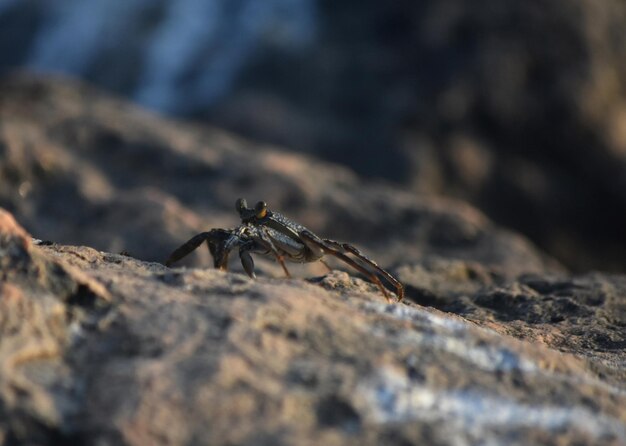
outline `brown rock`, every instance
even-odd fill
[[[482,265],[441,260],[431,260],[417,264],[403,266],[397,270],[399,279],[405,283],[407,298],[417,303],[452,312],[502,333],[533,342],[540,343],[559,351],[580,354],[584,351],[584,356],[593,360],[594,367],[610,381],[617,383],[626,382],[623,351],[626,346],[626,298],[626,282],[623,276],[598,274],[598,273],[572,277],[563,275],[524,275],[513,281],[504,279]]]
[[[173,249],[196,233],[215,227],[232,227],[239,223],[233,205],[237,197],[246,197],[249,201],[266,200],[269,205],[325,237],[354,243],[385,265],[417,260],[429,255],[478,261],[499,269],[506,275],[561,269],[556,262],[539,252],[522,237],[493,226],[480,212],[464,203],[440,198],[421,198],[383,183],[362,181],[347,169],[302,156],[290,154],[249,142],[216,129],[205,129],[162,119],[102,94],[84,85],[62,80],[49,80],[20,76],[6,79],[0,86],[0,165],[0,204],[11,210],[36,238],[71,244],[83,244],[112,252],[127,252],[140,259],[162,262]],[[192,256],[186,265],[209,265],[208,252],[198,249],[200,257]],[[306,274],[319,273],[324,270],[306,270]],[[273,266],[264,266],[269,273]]]
[[[0,217],[0,444],[240,444],[244,445],[383,444],[624,444],[626,440],[626,401],[624,339],[626,278],[601,274],[571,276],[520,236],[495,226],[465,203],[435,198],[418,198],[383,183],[366,183],[344,169],[300,156],[282,154],[218,131],[162,120],[78,84],[14,78],[0,85],[0,199],[36,237],[53,242],[34,242],[5,210]],[[161,260],[190,235],[210,227],[229,227],[238,224],[232,203],[237,196],[263,200],[324,236],[354,242],[407,284],[406,304],[388,305],[375,286],[343,271],[320,276],[315,266],[294,269],[294,278],[285,279],[273,263],[259,263],[260,279],[208,269],[169,268],[149,260]],[[208,253],[201,253],[186,265],[209,265]],[[54,242],[85,243],[96,248],[58,244]]]
[[[30,237],[8,212],[0,208],[0,415],[0,438],[9,445],[27,438],[29,442],[54,442],[55,432],[64,422],[65,416],[76,404],[68,398],[63,389],[71,385],[69,370],[64,358],[68,346],[72,341],[73,320],[87,308],[92,311],[105,305],[110,296],[103,286],[80,270],[70,266],[61,258],[43,253],[33,245]]]
[[[216,270],[174,269],[84,247],[53,245],[31,247],[25,254],[46,264],[69,265],[108,289],[109,299],[67,299],[53,280],[11,280],[2,286],[0,321],[0,427],[6,443],[187,444],[311,445],[316,444],[450,444],[486,442],[498,444],[623,444],[626,440],[626,388],[621,377],[625,354],[615,349],[612,365],[603,360],[600,344],[528,342],[537,322],[523,319],[507,335],[504,309],[495,322],[487,310],[480,314],[478,303],[462,317],[415,305],[416,291],[411,287],[407,304],[388,305],[372,285],[336,271],[310,284],[298,279],[249,278]],[[523,286],[550,312],[550,300],[563,289],[584,299],[615,324],[620,323],[626,280],[597,274],[593,288],[588,278],[562,278],[560,283],[535,277],[504,285],[481,265],[440,260],[433,266],[402,266],[397,271],[410,286],[413,277],[443,297],[463,294],[462,302],[485,302],[484,296]],[[12,262],[2,270],[6,277],[25,277]],[[585,331],[588,320],[570,318],[569,327]],[[599,303],[593,299],[607,292],[607,283],[615,288],[610,297]],[[616,339],[624,336],[618,331],[605,331]]]
[[[12,215],[5,210],[0,208],[0,236],[2,237],[1,242],[4,244],[14,243],[24,249],[29,249],[31,246],[31,239],[24,229],[19,226]]]
[[[12,2],[0,11],[1,48],[0,69],[20,65],[71,73],[165,111],[203,117],[255,139],[274,142],[344,163],[362,173],[388,178],[419,194],[447,194],[471,202],[500,224],[519,230],[572,268],[626,271],[626,251],[623,233],[626,221],[626,4],[621,0],[545,0],[540,3],[511,0],[438,0],[381,2],[374,0],[314,1],[302,0],[283,9],[282,0],[264,0],[252,27],[245,16],[254,0],[244,0],[231,8],[212,8],[203,3],[125,0],[121,16],[116,2],[102,2],[99,15],[86,25],[81,2],[59,8],[50,2]],[[208,25],[190,29],[180,16],[192,12],[197,18],[209,13]],[[185,57],[171,58],[172,42],[185,50]],[[77,37],[97,35],[95,28],[107,39]],[[20,190],[26,194],[32,189],[25,182]]]

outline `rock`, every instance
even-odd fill
[[[529,276],[516,280],[495,279],[483,266],[460,260],[400,266],[397,273],[410,285],[406,304],[387,304],[373,286],[338,270],[315,280],[258,278],[212,270],[174,268],[79,246],[34,244],[5,211],[0,214],[2,276],[0,324],[0,435],[3,444],[241,444],[245,445],[392,444],[622,444],[626,441],[626,388],[623,377],[625,355],[616,344],[625,342],[623,326],[626,279],[620,276],[563,277]],[[416,304],[418,286],[444,298],[457,294],[463,306],[456,315]],[[611,346],[566,336],[561,327],[586,332],[592,311],[601,319],[596,328],[615,343]],[[89,298],[73,298],[65,292],[80,283],[68,271],[78,271],[89,279]],[[535,303],[535,314],[523,318],[521,295]],[[559,322],[535,317],[543,307],[548,317],[557,312],[565,318]],[[558,298],[576,300],[578,311],[557,303]],[[500,299],[511,299],[513,310],[497,306]],[[558,342],[548,339],[550,325]],[[612,361],[604,354],[611,347]]]
[[[524,275],[514,280],[504,280],[492,271],[484,266],[467,262],[429,259],[418,264],[404,265],[397,270],[397,276],[406,286],[407,298],[416,303],[461,315],[467,319],[488,327],[500,333],[547,346],[563,352],[585,352],[583,356],[594,359],[594,367],[607,379],[618,384],[626,381],[626,371],[623,353],[626,339],[623,333],[626,325],[626,300],[624,296],[625,281],[623,276],[594,273],[574,277],[556,274]]]
[[[626,440],[626,277],[599,273],[573,275],[521,236],[498,227],[467,203],[441,198],[422,198],[382,182],[363,181],[345,168],[247,141],[217,129],[201,128],[160,118],[78,83],[19,76],[0,82],[0,204],[8,210],[0,210],[0,444],[250,444],[338,445],[349,444],[624,444]],[[323,236],[353,242],[407,285],[405,303],[388,305],[378,289],[340,262],[332,264],[345,270],[327,273],[316,265],[292,266],[293,278],[286,279],[275,263],[258,261],[259,280],[238,273],[236,261],[228,273],[211,269],[208,251],[202,249],[172,270],[158,263],[190,236],[211,227],[231,227],[238,224],[233,204],[240,195],[252,202],[261,199]]]
[[[239,223],[233,204],[238,197],[267,201],[270,207],[304,224],[321,236],[355,243],[383,265],[391,266],[430,256],[478,261],[510,277],[523,273],[562,271],[562,267],[518,235],[494,226],[484,215],[465,203],[442,198],[422,198],[384,183],[361,180],[345,168],[247,141],[217,129],[205,129],[162,119],[78,83],[17,75],[0,84],[0,183],[0,204],[11,210],[35,237],[60,243],[83,244],[112,252],[127,252],[139,259],[163,262],[170,252],[194,234],[214,227],[231,228]],[[201,249],[186,265],[210,265],[207,251]],[[306,274],[320,274],[324,269],[304,269]],[[274,264],[265,264],[270,274]]]
[[[105,287],[80,269],[71,266],[59,255],[48,256],[34,246],[29,236],[15,221],[12,215],[0,208],[0,416],[0,443],[8,444],[22,443],[23,439],[30,443],[54,443],[58,430],[63,429],[67,415],[77,407],[70,391],[75,384],[63,356],[72,342],[73,332],[78,326],[76,320],[93,317],[109,304],[110,296]]]
[[[437,0],[414,2],[279,0],[254,1],[128,0],[122,3],[100,0],[60,2],[32,1],[5,1],[0,7],[0,70],[28,67],[35,70],[70,73],[162,111],[205,119],[258,140],[269,141],[348,165],[359,172],[394,181],[417,194],[445,194],[471,202],[496,222],[522,232],[569,267],[581,271],[596,269],[625,272],[626,244],[614,242],[622,237],[626,219],[626,40],[624,33],[626,6],[621,0],[546,0],[540,5],[512,0],[469,1]]]

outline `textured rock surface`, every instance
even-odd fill
[[[0,70],[15,66],[72,73],[159,109],[179,113],[205,113],[215,122],[264,141],[273,141],[297,150],[315,152],[361,171],[392,179],[419,193],[442,193],[468,200],[498,222],[521,231],[569,265],[580,270],[597,269],[623,271],[626,266],[626,244],[617,242],[626,223],[626,4],[620,0],[545,0],[539,4],[514,0],[438,0],[381,2],[374,0],[330,1],[316,0],[177,0],[58,0],[0,1]]]
[[[616,345],[624,342],[626,279],[601,275],[553,280],[526,279],[495,287],[478,266],[463,262],[401,267],[398,273],[408,282],[415,280],[438,296],[459,295],[461,317],[411,303],[387,305],[371,285],[337,271],[311,281],[262,278],[255,282],[240,274],[194,269],[174,269],[84,247],[59,245],[35,246],[5,211],[0,214],[1,284],[0,300],[0,438],[3,444],[33,443],[40,444],[352,444],[623,444],[626,440],[626,389],[623,372],[626,356]],[[561,321],[515,317],[516,310],[499,309],[503,299],[520,300],[534,300],[535,314],[552,315],[557,295],[577,301],[576,307],[564,305],[558,311]],[[603,333],[613,344],[582,341],[565,333],[589,331],[589,320],[580,314],[595,314]],[[412,301],[419,295],[411,288]]]
[[[162,119],[100,94],[84,86],[66,82],[16,77],[0,85],[0,204],[13,212],[26,228],[38,238],[63,243],[84,244],[112,252],[126,251],[143,260],[162,261],[178,245],[194,234],[212,227],[231,227],[239,224],[233,203],[238,196],[253,202],[261,200],[324,236],[357,243],[385,265],[416,260],[426,255],[475,260],[496,267],[505,275],[560,269],[558,265],[539,252],[520,236],[495,227],[480,213],[464,203],[435,198],[421,198],[384,184],[364,182],[346,169],[303,156],[287,154],[266,146],[251,143],[216,129],[204,129]],[[203,250],[195,264],[208,264],[207,253]]]
[[[130,444],[368,445],[391,444],[626,444],[626,277],[596,273],[573,277],[522,237],[496,226],[469,205],[453,200],[419,198],[383,183],[366,183],[345,169],[243,140],[226,133],[164,120],[77,84],[20,77],[0,83],[0,205],[12,212],[0,211],[0,444]],[[285,279],[275,264],[259,262],[260,278],[255,282],[240,274],[180,267],[171,270],[159,263],[188,236],[211,227],[233,227],[237,222],[232,201],[239,196],[264,200],[322,235],[356,243],[407,284],[406,303],[388,306],[374,285],[339,270],[326,275],[319,266],[293,267],[294,279]],[[187,266],[209,266],[206,249],[187,259]]]

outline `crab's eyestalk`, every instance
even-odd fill
[[[257,213],[255,209],[251,208],[248,208],[246,200],[242,198],[238,198],[235,204],[236,209],[243,223],[248,223],[254,220]]]
[[[263,201],[259,201],[255,206],[255,215],[257,219],[262,219],[266,217],[267,213],[267,206],[266,202]]]
[[[247,201],[243,198],[238,198],[235,203],[236,211],[241,215],[239,216],[243,216],[246,210],[248,210],[247,203]]]

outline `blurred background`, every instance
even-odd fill
[[[521,232],[573,270],[626,271],[626,3],[621,0],[486,0],[478,3],[467,0],[328,1],[323,0],[0,0],[0,74],[22,69],[39,73],[59,73],[81,78],[162,114],[222,127],[255,140],[314,155],[349,167],[368,181],[387,181],[420,196],[450,196],[471,202],[498,223]]]

